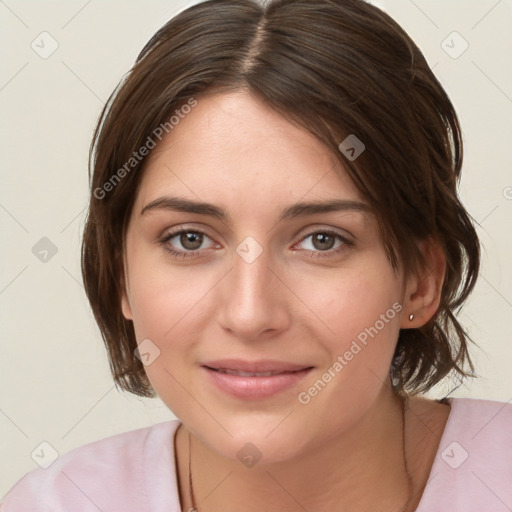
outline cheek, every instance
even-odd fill
[[[178,417],[186,417],[190,406],[190,396],[184,391],[191,388],[186,371],[187,365],[186,360],[192,352],[190,348],[191,339],[190,332],[191,327],[198,328],[198,309],[201,305],[198,301],[197,290],[185,279],[170,272],[164,273],[155,266],[142,266],[138,268],[144,268],[144,272],[133,272],[130,277],[131,306],[135,333],[137,342],[150,356],[150,361],[144,362],[144,370],[153,388],[171,411]]]
[[[172,269],[170,265],[154,262],[150,264],[139,259],[132,257],[130,279],[130,302],[136,339],[138,344],[145,343],[144,347],[149,347],[149,351],[158,355],[151,362],[143,367],[154,389],[176,415],[182,414],[182,409],[186,412],[190,398],[184,391],[183,385],[187,389],[193,388],[187,370],[194,364],[194,348],[201,338],[200,333],[208,328],[206,324],[210,316],[204,313],[208,303],[208,295],[215,281],[210,282],[205,274],[203,279],[194,278],[193,271],[184,268]]]
[[[326,322],[336,334],[323,335],[324,345],[328,350],[328,357],[325,361],[325,365],[317,371],[312,379],[304,383],[297,398],[299,412],[303,420],[302,428],[305,437],[312,437],[329,439],[337,432],[357,423],[378,399],[384,386],[388,386],[390,365],[400,327],[400,291],[390,281],[382,278],[378,279],[358,279],[339,288],[336,299],[324,300],[322,313]],[[320,426],[316,418],[323,418]]]
[[[137,260],[133,261],[133,271],[130,275],[130,300],[137,340],[148,337],[165,344],[166,340],[172,339],[174,332],[181,329],[184,325],[200,317],[200,312],[202,308],[201,299],[207,295],[210,288],[208,281],[195,279],[190,271],[182,269],[178,271],[165,264],[137,264]]]
[[[325,372],[321,376],[317,388],[322,389],[323,399],[332,399],[354,401],[374,396],[386,380],[400,328],[400,313],[402,309],[400,291],[400,284],[390,269],[383,265],[379,269],[376,265],[374,272],[365,271],[358,274],[353,274],[347,279],[340,278],[340,284],[309,295],[322,322],[317,322],[316,332],[324,332],[322,339],[328,355],[321,370]],[[324,393],[324,384],[331,390]]]
[[[334,340],[328,344],[334,348],[342,349],[347,343],[358,337],[364,342],[365,334],[370,330],[376,337],[374,326],[385,337],[392,337],[398,333],[400,302],[400,284],[390,269],[383,265],[375,265],[373,272],[366,269],[358,272],[340,273],[338,278],[334,277],[313,288],[309,285],[300,290],[301,296],[307,297],[312,310],[316,315],[318,328],[323,326],[326,334],[331,333],[325,338]]]

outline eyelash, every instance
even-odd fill
[[[354,244],[338,233],[331,230],[327,229],[314,231],[306,235],[300,240],[301,242],[316,234],[330,235],[340,240],[343,243],[335,249],[331,249],[324,251],[316,251],[306,250],[306,253],[310,253],[308,257],[316,259],[336,255],[341,251]],[[178,251],[169,246],[168,242],[175,237],[184,233],[193,233],[203,235],[209,238],[207,234],[201,231],[192,229],[182,229],[166,234],[159,242],[171,256],[185,259],[198,257],[201,251],[200,249],[193,251]]]

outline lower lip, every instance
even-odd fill
[[[270,376],[254,377],[246,377],[229,374],[210,369],[206,367],[202,367],[209,377],[218,388],[228,394],[235,397],[247,400],[258,400],[265,399],[291,388],[296,385],[308,375],[312,368],[309,368],[295,372],[279,374]]]

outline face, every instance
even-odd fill
[[[400,328],[403,293],[402,279],[387,259],[375,218],[334,155],[307,131],[292,124],[247,92],[199,97],[197,105],[151,153],[128,226],[125,257],[126,291],[122,304],[124,317],[133,320],[136,336],[146,359],[145,369],[155,391],[179,419],[209,448],[233,460],[248,441],[255,445],[267,462],[292,459],[351,429],[375,403],[388,380],[389,368]]]

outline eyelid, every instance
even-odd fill
[[[219,245],[212,236],[210,236],[206,230],[202,228],[198,229],[191,226],[185,225],[179,225],[165,231],[163,235],[159,238],[159,242],[167,241],[181,234],[190,232],[199,234],[210,239],[214,244]],[[203,249],[198,249],[195,251],[186,251],[190,253],[199,252]]]
[[[345,229],[337,228],[332,226],[320,225],[313,225],[303,229],[295,236],[301,241],[306,237],[318,233],[325,233],[332,234],[338,236],[344,240],[348,243],[352,243],[355,242],[356,238],[351,232]]]
[[[202,234],[208,236],[211,240],[213,237],[208,233],[208,229],[205,227],[196,227],[192,225],[186,224],[180,224],[171,228],[167,228],[162,235],[161,238],[166,238],[169,236],[175,236],[183,232],[193,232]]]
[[[354,245],[354,242],[347,237],[332,228],[323,229],[319,228],[302,235],[297,243],[295,243],[293,247],[295,247],[314,235],[320,233],[329,235],[341,241],[339,246],[322,251],[320,250],[298,249],[301,252],[307,253],[308,257],[317,259],[320,258],[332,258],[338,256],[343,251]]]

